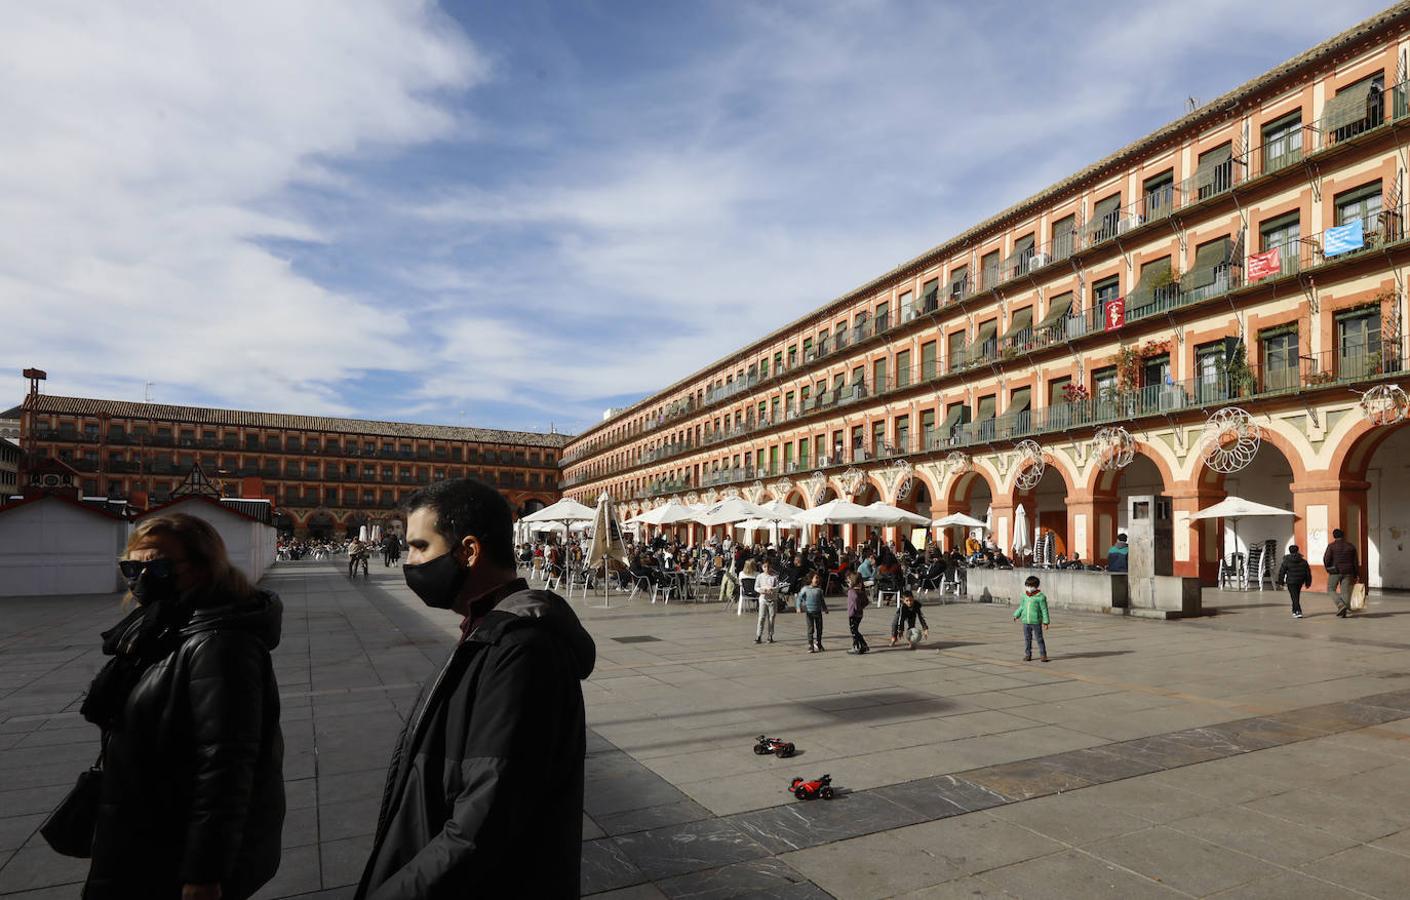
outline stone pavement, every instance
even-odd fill
[[[1093,615],[1059,615],[1048,635],[1051,664],[1021,663],[1021,636],[1003,606],[964,603],[926,607],[933,640],[916,652],[886,648],[887,615],[874,609],[864,624],[874,651],[863,658],[846,655],[845,618],[827,617],[828,653],[807,655],[800,616],[781,613],[777,644],[753,645],[753,622],[711,605],[575,602],[599,645],[599,668],[585,685],[590,728],[583,893],[625,898],[706,896],[1283,897],[1410,897],[1410,662],[1410,602],[1378,596],[1357,620],[1336,620],[1324,595],[1305,596],[1308,619],[1292,621],[1281,594],[1210,594],[1221,614],[1189,622],[1154,622]],[[282,870],[261,897],[346,897],[365,857],[388,753],[419,683],[435,669],[454,640],[455,616],[426,610],[402,585],[399,572],[374,567],[370,584],[353,584],[327,563],[281,564],[265,582],[286,600],[285,638],[275,657],[282,693],[290,806]],[[86,863],[53,855],[33,830],[96,752],[96,735],[76,714],[78,698],[98,664],[97,633],[117,617],[114,597],[5,601],[0,619],[0,896],[76,897]],[[798,802],[785,790],[791,776],[831,773],[840,796],[831,801]],[[753,755],[752,738],[763,732],[793,740],[800,751],[791,761]]]

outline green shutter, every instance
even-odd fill
[[[1321,126],[1323,131],[1332,131],[1362,121],[1368,117],[1368,108],[1373,82],[1368,79],[1350,86],[1338,93],[1324,104]]]
[[[1228,259],[1232,243],[1231,239],[1227,237],[1205,244],[1197,249],[1194,264],[1185,281],[1187,288],[1198,288],[1214,283],[1219,269]]]
[[[1031,402],[1031,389],[1026,387],[1014,391],[1011,396],[1008,413],[1019,413],[1029,409]]]
[[[1073,300],[1073,294],[1069,292],[1054,299],[1050,304],[1048,312],[1038,326],[1039,331],[1050,327],[1069,314]]]
[[[996,398],[992,395],[983,397],[979,399],[976,421],[982,421],[995,418],[996,402]]]
[[[1014,313],[1009,327],[1001,339],[1006,341],[1030,327],[1032,322],[1032,307],[1026,307]]]
[[[948,435],[956,425],[961,423],[965,409],[961,403],[953,406],[948,410],[941,429],[942,433]]]
[[[1232,144],[1226,144],[1200,156],[1195,177],[1195,187],[1201,189],[1213,185],[1219,169],[1230,161],[1232,157]]]

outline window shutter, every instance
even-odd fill
[[[1014,391],[1011,397],[1009,409],[1009,413],[1019,413],[1029,409],[1031,402],[1031,389],[1026,387]]]
[[[1053,325],[1069,314],[1074,299],[1070,292],[1052,300],[1048,312],[1038,326],[1040,331]]]
[[[1232,144],[1227,144],[1200,155],[1195,178],[1195,187],[1201,190],[1214,184],[1217,176],[1218,170],[1230,161],[1232,157]]]
[[[1197,249],[1193,268],[1187,277],[1187,286],[1195,288],[1202,287],[1215,282],[1219,268],[1227,262],[1232,244],[1231,239],[1226,237],[1201,246]]]
[[[1013,315],[1010,326],[1003,336],[1002,340],[1008,340],[1014,336],[1030,328],[1032,320],[1032,307],[1027,307],[1023,309],[1016,311]]]
[[[1324,104],[1322,120],[1322,131],[1332,131],[1362,121],[1368,117],[1368,109],[1373,83],[1371,78],[1350,86],[1338,93]]]

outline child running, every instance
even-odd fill
[[[1049,615],[1046,597],[1039,589],[1040,583],[1036,576],[1029,576],[1025,581],[1025,595],[1020,605],[1014,614],[1014,618],[1022,620],[1025,649],[1023,661],[1032,661],[1032,641],[1036,637],[1042,662],[1048,662],[1043,632],[1049,627]]]
[[[903,589],[900,595],[900,600],[892,626],[891,646],[895,647],[903,633],[909,643],[909,649],[914,650],[922,639],[928,636],[928,626],[919,603],[911,589]]]

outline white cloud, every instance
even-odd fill
[[[336,189],[344,180],[325,163],[450,135],[459,125],[438,99],[438,91],[467,88],[488,76],[485,61],[431,3],[355,0],[235,3],[53,2],[7,5],[0,38],[0,267],[0,318],[8,334],[0,344],[0,371],[34,363],[51,371],[50,389],[110,396],[151,379],[164,401],[192,398],[257,407],[306,411],[350,411],[359,405],[341,383],[366,367],[416,368],[416,354],[402,342],[408,323],[385,305],[331,291],[302,276],[262,240],[325,241],[287,202],[287,189],[301,183]]]

